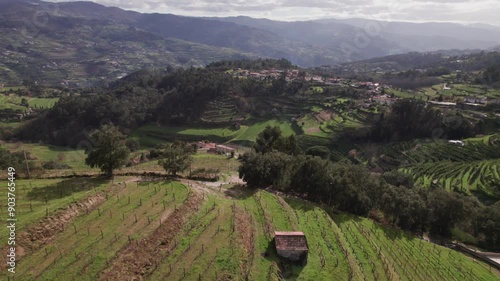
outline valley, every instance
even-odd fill
[[[0,227],[0,280],[500,280],[500,111],[500,29],[494,25],[439,22],[406,22],[351,18],[320,18],[301,21],[284,21],[242,16],[189,16],[141,12],[89,2],[49,2],[34,0],[0,0],[0,185],[0,215],[9,227]]]

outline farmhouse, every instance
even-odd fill
[[[233,148],[228,146],[222,145],[215,145],[215,147],[208,149],[208,153],[223,154],[229,154],[234,152],[236,150]]]
[[[448,143],[458,145],[463,146],[466,144],[462,141],[458,140],[449,140]]]
[[[215,143],[205,142],[199,141],[197,144],[197,149],[199,150],[203,150],[207,151],[211,149],[215,149],[216,145]]]
[[[450,102],[443,102],[433,101],[429,101],[430,104],[440,106],[456,106],[457,104],[458,103]]]
[[[394,103],[395,99],[394,99],[389,96],[384,94],[384,95],[375,96],[371,98],[372,102],[374,102],[380,104],[390,105]]]
[[[279,256],[287,259],[291,261],[296,262],[302,261],[303,262],[307,260],[308,251],[308,247],[306,238],[303,232],[283,232],[275,231],[275,244],[276,250]]]
[[[479,104],[486,104],[487,102],[487,98],[485,97],[475,97],[469,96],[464,98],[464,102],[468,103]]]

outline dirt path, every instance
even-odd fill
[[[248,278],[252,265],[254,253],[254,240],[253,219],[250,214],[240,207],[234,208],[235,216],[235,227],[238,234],[238,240],[245,252],[246,259],[242,260],[241,267],[241,272],[245,273],[245,278]]]
[[[166,219],[164,224],[155,230],[152,234],[145,238],[130,243],[124,250],[119,253],[111,263],[110,267],[101,273],[100,280],[142,280],[154,270],[159,262],[163,260],[175,246],[173,243],[175,237],[180,231],[189,218],[197,212],[202,203],[203,199],[202,192],[198,190],[193,189],[183,205],[179,207]]]

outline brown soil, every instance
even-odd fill
[[[61,210],[50,216],[45,218],[39,222],[29,226],[26,230],[19,233],[16,243],[16,252],[18,261],[24,256],[30,254],[45,245],[51,242],[56,235],[62,232],[70,226],[74,219],[81,215],[83,215],[96,209],[106,200],[106,193],[110,196],[119,192],[126,186],[126,182],[137,181],[139,178],[132,178],[123,183],[117,183],[110,187],[106,192],[100,192],[94,195],[85,198],[76,203],[70,204],[66,209]],[[1,260],[2,264],[0,268],[5,268],[6,262],[6,257],[2,257]],[[7,252],[7,246],[5,246],[1,251]]]
[[[175,247],[173,241],[177,234],[181,231],[183,226],[188,220],[199,208],[203,200],[200,192],[191,192],[185,203],[176,209],[169,217],[166,224],[163,224],[150,235],[148,237],[132,242],[123,250],[119,253],[111,263],[110,267],[101,274],[100,280],[142,280],[155,269],[157,264],[171,252]]]
[[[67,225],[75,218],[81,214],[92,211],[99,205],[105,201],[105,197],[101,194],[96,194],[96,195],[88,197],[77,203],[69,205],[66,210],[57,213],[43,220],[39,223],[31,227],[26,231],[21,234],[20,244],[37,247],[44,244],[48,243],[53,237],[57,233],[64,231]]]
[[[321,129],[317,127],[312,127],[314,128],[307,128],[305,131],[305,132],[310,134],[312,133],[316,133],[321,132]]]
[[[79,216],[95,209],[105,201],[105,196],[100,193],[81,200],[80,202],[71,204],[64,210],[59,211],[52,215],[35,224],[30,226],[24,231],[19,234],[16,242],[17,260],[19,260],[24,256],[38,249],[44,245],[50,243],[56,234],[63,232],[74,219]],[[6,258],[5,255],[2,259],[2,268],[6,263]],[[0,251],[7,252],[7,247],[5,247]]]
[[[335,117],[333,112],[328,110],[324,110],[318,113],[314,116],[317,121],[320,122],[328,121],[334,119],[334,117]]]
[[[252,216],[247,212],[244,209],[236,207],[238,208],[234,208],[235,216],[235,222],[236,230],[238,234],[238,240],[241,246],[242,245],[245,252],[246,259],[243,260],[241,266],[241,270],[245,275],[245,277],[248,277],[248,274],[251,268],[251,263],[253,259],[254,247],[254,233],[252,225]]]

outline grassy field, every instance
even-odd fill
[[[428,97],[432,100],[436,100],[439,96],[443,96],[447,100],[456,102],[463,101],[464,96],[476,96],[487,97],[491,99],[496,99],[500,97],[500,92],[498,89],[486,88],[486,89],[480,85],[462,84],[454,84],[448,83],[446,84],[449,89],[444,90],[443,85],[445,85],[441,83],[430,87],[421,88],[416,91],[412,91],[406,90],[401,91],[397,89],[392,88],[385,91],[389,94],[394,94],[395,97],[406,98],[411,98],[427,100]]]
[[[149,125],[140,128],[132,133],[132,137],[138,138],[143,146],[148,146],[150,147],[162,142],[178,140],[193,141],[210,140],[220,142],[226,142],[238,135],[242,133],[249,127],[243,126],[238,130],[234,130],[227,127],[212,128],[180,127],[164,127]]]
[[[100,173],[100,170],[96,168],[91,168],[85,164],[85,160],[86,156],[83,150],[77,150],[69,148],[36,144],[16,143],[5,143],[4,146],[12,152],[20,152],[24,151],[29,152],[30,158],[29,162],[33,162],[39,166],[48,161],[55,161],[55,162],[68,165],[71,168],[56,170],[45,170],[42,177],[53,176],[66,176],[76,174],[92,174],[96,175]],[[235,175],[240,164],[236,158],[229,158],[223,155],[209,154],[203,151],[200,151],[193,155],[193,162],[190,169],[182,174],[189,177],[190,170],[194,172],[202,168],[214,170],[218,170],[218,174],[224,178]],[[132,173],[141,173],[148,172],[165,173],[165,170],[158,164],[158,160],[152,160],[128,167],[125,167],[116,171],[117,174]],[[141,153],[147,153],[147,150],[140,150],[131,154],[131,158],[139,158]],[[242,153],[251,150],[250,148],[237,146],[236,153]],[[18,172],[26,172],[23,170]]]
[[[18,232],[18,248],[24,248],[16,269],[16,279],[30,280],[105,280],[113,276],[151,280],[263,280],[497,280],[500,274],[486,265],[462,254],[424,241],[406,233],[379,225],[368,219],[338,213],[298,199],[279,196],[265,191],[253,191],[226,184],[221,190],[196,182],[143,181],[132,177],[118,177],[113,181],[96,178],[86,179],[37,181],[36,186],[26,181],[18,181],[19,221],[24,221]],[[287,263],[278,257],[273,244],[273,231],[304,231],[309,247],[307,264],[303,266]],[[4,227],[0,233],[4,248],[7,232]],[[7,271],[1,271],[0,275],[5,281]],[[46,230],[42,235],[36,235],[42,227]],[[42,194],[50,194],[46,203]],[[20,237],[34,237],[26,240]]]
[[[11,95],[4,95],[0,94],[0,109],[10,108],[15,110],[19,110],[26,111],[27,107],[21,105],[21,101],[23,97],[18,96],[13,94]],[[29,107],[40,108],[52,108],[59,99],[60,98],[40,98],[24,97],[27,99]]]
[[[10,96],[0,95],[0,109],[7,109],[9,108],[15,110],[25,111],[28,109],[25,107],[20,105],[20,98],[19,100],[17,96]]]
[[[31,107],[40,108],[52,108],[59,99],[60,98],[28,98],[28,103]]]
[[[1,122],[0,120],[0,127],[11,128],[16,128],[20,126],[21,124],[21,122]]]
[[[290,135],[294,133],[291,123],[277,120],[270,120],[268,121],[258,122],[248,126],[243,125],[239,130],[233,129],[226,127],[207,128],[185,127],[163,127],[150,125],[142,127],[132,133],[132,137],[138,138],[143,146],[150,147],[162,142],[171,142],[175,140],[194,141],[208,140],[220,143],[244,143],[253,142],[260,132],[264,130],[266,126],[278,126],[281,128],[283,135]]]
[[[72,170],[79,171],[88,170],[89,168],[85,163],[85,159],[86,157],[83,149],[75,149],[57,146],[36,144],[20,143],[5,143],[4,146],[13,152],[22,152],[23,150],[30,153],[32,157],[32,161],[42,164],[44,162],[51,161],[55,161],[70,166]]]
[[[255,123],[250,126],[243,132],[239,135],[235,137],[232,141],[246,141],[253,142],[257,138],[258,134],[264,130],[266,126],[276,126],[280,127],[283,135],[286,136],[292,135],[294,133],[294,129],[292,127],[292,123],[288,121],[270,120]]]

